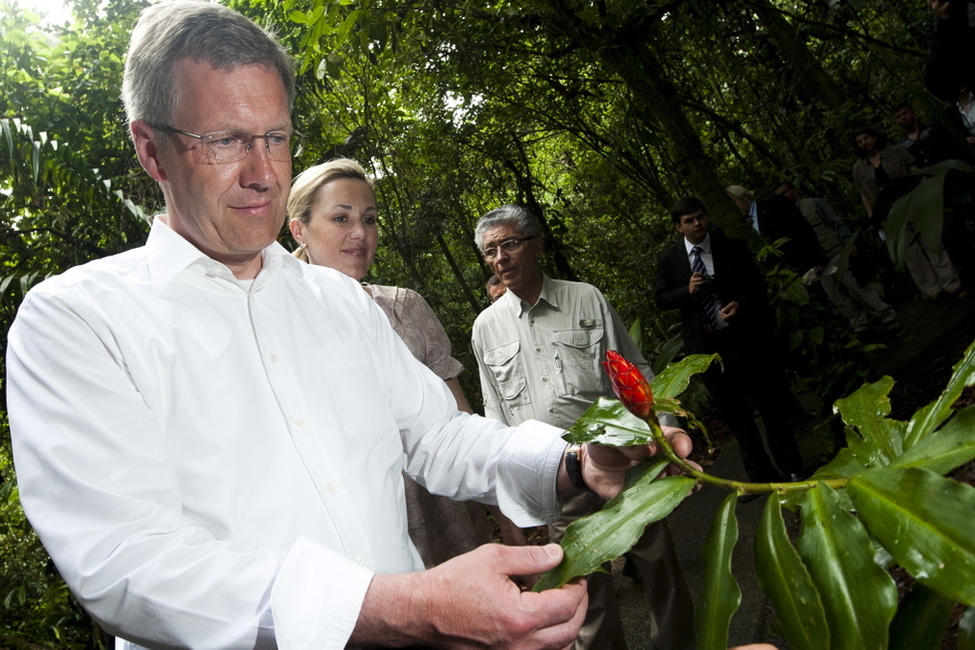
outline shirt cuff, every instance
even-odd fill
[[[278,648],[284,650],[315,648],[340,650],[346,647],[357,621],[365,595],[373,577],[373,572],[308,537],[299,537],[286,558],[272,588],[271,602]]]
[[[519,527],[529,527],[548,523],[558,520],[561,514],[561,505],[557,496],[556,482],[559,465],[567,443],[561,437],[565,430],[534,420],[528,420],[519,426],[505,445],[498,468],[497,499],[501,511]]]

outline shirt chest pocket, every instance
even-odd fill
[[[597,370],[601,345],[604,335],[604,329],[600,326],[589,328],[581,328],[565,330],[558,330],[553,333],[553,338],[557,345],[558,352],[562,365],[567,367]]]
[[[499,345],[484,352],[484,361],[494,379],[501,397],[509,406],[520,405],[529,401],[525,373],[519,354],[520,348],[520,340]]]

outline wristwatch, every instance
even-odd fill
[[[585,482],[582,474],[581,459],[580,455],[582,448],[580,444],[573,444],[568,447],[565,456],[565,467],[569,481],[575,487],[582,490],[590,490]]]

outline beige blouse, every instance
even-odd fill
[[[394,330],[404,342],[415,357],[445,381],[456,377],[463,371],[463,365],[456,359],[451,356],[451,345],[448,335],[436,315],[423,297],[413,290],[395,286],[373,285],[362,283],[370,292],[374,300],[387,316]]]

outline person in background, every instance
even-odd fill
[[[728,196],[749,222],[753,230],[770,244],[778,243],[784,264],[802,275],[812,272],[818,275],[826,265],[827,260],[810,225],[805,220],[794,203],[782,196],[774,195],[761,201],[755,200],[751,191],[739,185],[732,185],[725,188]]]
[[[434,312],[418,293],[410,289],[362,282],[373,262],[378,246],[378,213],[372,181],[361,166],[353,160],[340,158],[307,169],[295,178],[288,204],[289,227],[299,246],[293,256],[303,261],[335,269],[356,280],[383,311],[393,328],[417,359],[446,382],[462,411],[474,413],[457,379],[464,366],[451,355],[451,345],[447,334]],[[432,494],[407,476],[405,482],[410,536],[428,568],[492,541],[492,530],[481,506],[473,502],[460,502]],[[525,544],[523,532],[492,505],[491,509],[507,544]]]
[[[801,480],[805,475],[804,465],[791,422],[788,405],[792,399],[785,370],[774,348],[774,316],[767,302],[767,284],[745,242],[711,231],[705,205],[694,196],[677,200],[671,211],[675,228],[682,237],[658,257],[655,299],[660,310],[680,310],[684,354],[721,354],[722,366],[714,364],[703,374],[703,380],[722,419],[727,423],[739,444],[744,467],[751,481],[760,483],[781,481],[783,473],[789,481]],[[754,409],[761,415],[769,447],[779,470],[771,463],[755,421]]]
[[[492,275],[485,284],[485,290],[491,303],[493,303],[505,293],[506,287],[498,276]]]
[[[508,289],[498,300],[479,314],[473,326],[472,344],[478,363],[486,415],[511,425],[536,420],[568,429],[597,398],[613,396],[612,388],[601,364],[608,349],[614,349],[639,367],[649,382],[654,374],[606,298],[593,285],[550,279],[539,265],[543,246],[540,224],[535,216],[521,205],[506,205],[482,215],[475,228],[475,241],[489,267]],[[651,523],[627,557],[640,571],[649,600],[652,619],[650,644],[654,647],[678,650],[693,645],[692,621],[693,608],[666,521]],[[595,573],[589,577],[590,609],[575,648],[609,649],[626,647],[619,610],[611,574]],[[560,540],[568,524],[599,509],[605,501],[589,491],[565,502],[561,520],[549,527],[550,539]]]
[[[918,167],[927,167],[952,157],[950,143],[941,129],[934,125],[925,124],[920,121],[911,105],[904,103],[896,106],[891,113],[891,119],[901,130],[904,138],[900,144],[915,160]]]
[[[479,645],[483,647],[563,648],[577,636],[588,605],[584,578],[541,593],[523,592],[512,578],[552,570],[564,556],[560,547],[485,545],[426,571],[408,535],[402,471],[436,494],[496,504],[522,527],[556,520],[562,501],[582,492],[578,479],[609,499],[621,491],[627,471],[653,452],[649,445],[622,450],[586,444],[572,479],[564,464],[569,451],[560,428],[533,421],[516,428],[461,412],[445,383],[415,359],[359,283],[334,270],[299,262],[278,243],[291,183],[292,159],[302,142],[291,121],[296,84],[291,59],[269,34],[241,14],[216,3],[184,1],[153,4],[143,9],[126,54],[123,97],[137,157],[165,198],[165,212],[155,217],[145,246],[82,265],[36,285],[24,299],[8,333],[6,395],[20,500],[27,517],[73,594],[104,630],[117,637],[116,647],[340,649],[345,647]],[[668,427],[667,434],[684,456],[692,449],[687,434]]]
[[[898,336],[904,333],[903,327],[898,323],[895,310],[883,300],[873,287],[861,284],[849,268],[849,258],[845,265],[841,259],[845,247],[852,236],[850,230],[836,214],[832,207],[826,200],[819,198],[801,198],[798,190],[790,181],[782,181],[775,190],[776,195],[782,195],[794,202],[815,233],[821,247],[828,259],[828,271],[819,276],[820,283],[825,293],[849,323],[855,333],[864,334],[875,328],[881,332]],[[842,277],[836,277],[838,266],[845,266]],[[856,251],[851,251],[851,259]]]
[[[854,150],[858,158],[852,169],[853,181],[860,191],[862,202],[869,218],[873,221],[875,204],[879,195],[892,181],[918,170],[913,156],[899,145],[888,145],[886,136],[871,128],[863,128],[854,133]],[[935,248],[925,246],[916,228],[909,221],[906,233],[905,260],[908,270],[922,296],[929,301],[941,298],[944,293],[959,296],[963,295],[962,287],[958,273],[946,249],[942,246]],[[878,227],[884,237],[883,226]]]

